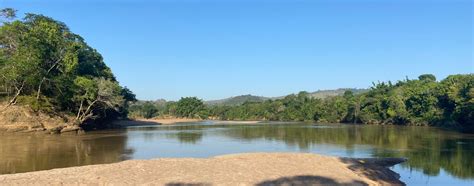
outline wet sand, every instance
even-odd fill
[[[191,122],[195,122],[204,121],[200,119],[196,119],[178,118],[172,118],[168,119],[141,119],[137,121],[150,122],[155,122],[159,124],[165,125],[181,123]]]
[[[261,121],[234,121],[218,120],[211,120],[214,121],[215,124],[257,124],[263,122]]]
[[[110,164],[85,166],[7,175],[0,175],[0,185],[105,185],[135,185],[139,184],[154,185],[402,185],[397,174],[386,167],[400,162],[400,159],[350,159],[302,153],[250,153],[248,154],[240,154],[220,156],[209,158],[171,158],[148,160],[132,160]]]

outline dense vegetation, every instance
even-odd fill
[[[305,91],[296,95],[291,95],[279,100],[260,103],[248,103],[235,107],[216,107],[211,109],[211,115],[227,120],[264,120],[297,121],[338,122],[378,124],[421,125],[444,125],[455,128],[461,128],[467,131],[472,131],[474,123],[474,75],[451,75],[439,83],[433,75],[421,75],[418,80],[408,80],[400,81],[394,84],[390,82],[374,84],[370,91],[356,96],[350,90],[341,96],[336,96],[325,99],[310,98]]]
[[[285,97],[272,97],[274,98],[258,96],[250,95],[243,95],[239,96],[217,100],[205,101],[205,104],[213,106],[235,106],[243,104],[246,102],[263,102],[267,100],[273,100],[282,99]],[[369,91],[366,89],[357,89],[339,88],[341,89],[329,90],[319,90],[314,92],[308,93],[308,96],[314,98],[318,98],[322,99],[330,97],[335,96],[343,95],[346,91],[351,90],[354,94],[358,94],[363,93]]]
[[[132,104],[129,108],[129,118],[145,118],[147,119],[155,117],[172,117],[195,118],[209,118],[209,108],[206,107],[203,101],[195,97],[187,97],[181,99],[177,102],[172,102],[174,101],[167,102],[163,100],[159,100],[154,102],[150,101],[138,101]]]
[[[137,113],[141,107],[147,106],[148,110],[154,109],[154,113],[146,116],[153,117],[161,115],[169,115],[229,120],[259,120],[282,121],[307,121],[337,123],[341,122],[346,123],[381,124],[442,126],[460,129],[467,132],[474,132],[474,74],[450,76],[440,82],[436,81],[436,77],[427,73],[414,80],[406,79],[396,83],[384,82],[374,84],[369,91],[356,94],[350,90],[339,96],[333,96],[323,99],[312,97],[308,92],[301,92],[295,95],[290,95],[281,99],[252,102],[231,106],[227,105],[193,106],[185,103],[179,104],[172,102],[156,104],[152,102],[143,103],[135,106],[133,112]],[[193,114],[178,114],[177,110],[188,106],[194,108]],[[179,103],[191,98],[183,98]],[[199,101],[196,97],[191,99]]]
[[[240,105],[246,102],[263,102],[263,101],[271,99],[272,98],[263,97],[259,96],[247,95],[240,95],[242,96],[237,96],[229,98],[218,100],[216,100],[206,101],[205,104],[215,106],[225,106],[223,105],[229,106],[233,106]]]
[[[308,93],[308,96],[312,98],[317,98],[324,99],[330,97],[343,95],[346,91],[350,91],[354,93],[352,94],[359,94],[364,93],[368,91],[368,89],[347,88],[346,88],[338,88],[340,89],[330,90],[320,90],[313,92]],[[285,96],[281,97],[277,97],[276,99],[283,99]]]
[[[85,42],[83,38],[73,32],[63,23],[42,15],[28,14],[21,20],[15,20],[15,10],[3,8],[0,12],[2,23],[0,30],[0,98],[5,104],[0,112],[15,104],[30,106],[34,111],[75,115],[74,123],[78,125],[91,121],[99,121],[125,116],[150,118],[160,116],[221,119],[226,120],[252,120],[338,122],[374,124],[423,125],[446,126],[472,132],[474,128],[474,74],[452,75],[439,82],[430,74],[422,75],[416,80],[407,79],[396,83],[388,82],[377,83],[369,90],[343,90],[311,93],[305,92],[274,99],[251,96],[243,96],[227,100],[230,104],[206,104],[196,97],[183,98],[177,102],[139,102],[131,106],[128,113],[128,103],[136,100],[134,94],[129,90],[120,86],[113,74],[103,61],[102,56]]]
[[[0,31],[0,99],[4,100],[6,106],[0,109],[6,109],[13,104],[28,105],[37,112],[62,113],[75,116],[74,124],[81,125],[88,121],[109,119],[127,115],[127,102],[135,100],[133,93],[129,90],[120,86],[110,69],[105,64],[101,55],[94,49],[87,45],[83,38],[73,32],[63,23],[42,15],[28,14],[21,20],[15,20],[15,11],[11,9],[2,9],[3,21]]]

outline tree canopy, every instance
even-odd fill
[[[474,120],[474,75],[470,74],[464,75],[452,75],[437,83],[435,75],[425,74],[414,80],[406,79],[396,83],[388,82],[374,83],[368,92],[355,93],[349,90],[342,95],[328,97],[323,99],[310,96],[309,92],[302,92],[274,100],[270,99],[256,102],[250,101],[237,105],[202,105],[197,98],[184,98],[177,102],[155,104],[156,113],[181,117],[208,117],[213,119],[230,120],[258,120],[281,121],[302,121],[336,123],[390,124],[399,125],[418,125],[441,126],[460,129],[467,132],[473,132]]]
[[[406,79],[395,83],[389,82],[374,83],[369,91],[357,92],[347,91],[342,95],[318,97],[307,92],[303,92],[278,99],[248,99],[244,104],[216,105],[206,106],[203,101],[195,97],[183,98],[177,102],[140,102],[129,107],[129,103],[137,100],[132,91],[119,85],[111,70],[105,63],[100,53],[86,43],[82,37],[72,32],[64,23],[39,14],[26,14],[21,20],[16,18],[16,10],[9,8],[0,10],[1,23],[0,30],[0,98],[6,105],[1,111],[15,104],[27,105],[39,112],[64,113],[75,116],[75,123],[80,125],[90,121],[99,121],[121,117],[132,116],[149,118],[162,115],[193,118],[208,118],[228,120],[261,120],[284,121],[338,122],[376,124],[427,125],[446,126],[472,132],[474,128],[474,74],[450,76],[439,82],[433,74],[423,74],[414,80]]]
[[[355,95],[349,90],[341,96],[336,96],[323,99],[309,98],[304,91],[296,95],[291,95],[279,100],[269,100],[262,103],[248,103],[234,107],[213,107],[210,114],[224,120],[262,120],[295,121],[335,122],[377,124],[418,125],[446,126],[472,132],[474,128],[474,75],[470,74],[464,75],[453,75],[448,77],[440,82],[436,82],[435,76],[430,74],[420,75],[419,80],[408,80],[400,81],[395,84],[388,82],[375,83],[369,92]]]
[[[105,64],[101,55],[94,49],[87,44],[83,38],[73,32],[63,23],[46,16],[35,14],[27,14],[22,20],[4,21],[0,29],[0,81],[1,97],[8,100],[8,105],[15,104],[35,105],[37,110],[57,112],[66,112],[76,115],[77,124],[81,124],[87,121],[100,118],[117,117],[126,113],[127,102],[135,100],[133,93],[129,90],[120,86],[109,67]],[[5,9],[0,13],[8,18],[15,16],[14,10]]]

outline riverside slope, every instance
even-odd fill
[[[384,163],[383,159],[374,161],[341,158],[302,153],[251,153],[247,154],[226,155],[203,159],[195,158],[169,158],[149,160],[133,160],[110,164],[85,166],[7,175],[0,175],[0,185],[89,185],[169,185],[404,185],[398,179],[399,175],[386,167],[400,162],[393,163],[393,161]]]

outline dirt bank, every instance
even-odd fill
[[[5,185],[23,185],[27,184],[42,185],[69,185],[73,184],[102,185],[135,185],[139,184],[168,185],[322,185],[385,185],[389,184],[402,185],[403,183],[398,180],[399,176],[384,166],[401,162],[397,160],[368,160],[346,159],[312,154],[296,153],[251,153],[249,154],[241,154],[220,156],[206,159],[186,158],[172,158],[149,160],[131,160],[112,164],[77,167],[8,175],[0,175],[0,184]]]
[[[52,134],[71,132],[76,133],[81,130],[79,127],[73,125],[74,119],[73,117],[64,114],[58,113],[53,114],[51,113],[36,112],[27,106],[21,106],[13,105],[5,109],[6,104],[0,103],[0,131],[17,132],[36,132]]]

